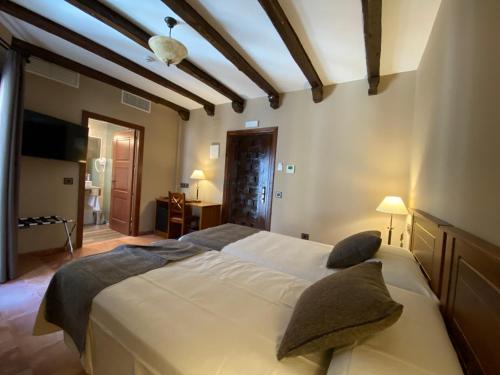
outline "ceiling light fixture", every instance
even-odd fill
[[[181,43],[175,39],[171,37],[172,28],[177,25],[177,21],[171,17],[166,17],[165,21],[169,29],[169,36],[163,36],[159,35],[153,36],[149,39],[148,43],[150,47],[157,57],[168,65],[172,64],[176,64],[180,63],[183,59],[187,57],[188,53],[187,48]]]

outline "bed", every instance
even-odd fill
[[[304,289],[319,279],[338,270],[329,270],[324,267],[331,246],[266,232],[257,232],[224,246],[221,251],[212,251],[127,279],[104,290],[94,298],[87,335],[87,345],[82,359],[88,373],[96,375],[205,374],[326,374],[330,375],[399,374],[461,374],[462,370],[441,314],[442,302],[431,289],[411,252],[395,247],[383,246],[371,261],[377,260],[383,262],[383,274],[393,299],[404,305],[403,315],[393,326],[355,346],[340,350],[277,360],[276,351],[297,300]],[[487,374],[495,374],[490,370],[500,368],[490,362]],[[451,291],[457,285],[456,281],[442,288]],[[454,280],[453,271],[443,279]],[[483,359],[484,355],[481,351],[478,356]]]

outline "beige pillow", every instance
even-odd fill
[[[399,318],[402,312],[403,306],[393,301],[386,287],[381,272],[382,264],[378,262],[367,262],[343,270],[322,279],[307,288],[299,298],[279,348],[277,355],[278,359],[290,356],[296,356],[318,351],[322,351],[349,345],[385,329],[395,323]]]

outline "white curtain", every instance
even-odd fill
[[[24,58],[20,52],[8,49],[0,81],[0,282],[5,282],[16,277],[17,249],[18,192],[19,188],[19,163],[22,140],[22,127],[24,83]]]

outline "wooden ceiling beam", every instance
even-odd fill
[[[280,107],[280,95],[276,89],[259,73],[252,66],[230,43],[226,41],[218,31],[213,27],[192,7],[184,0],[162,0],[168,7],[194,29],[248,77],[267,94],[271,107],[275,109]]]
[[[364,29],[364,33],[366,56],[367,73],[369,85],[368,95],[376,95],[378,92],[378,87],[380,80],[380,66],[381,48],[382,26],[382,0],[361,0],[362,2]]]
[[[43,48],[21,40],[13,37],[11,47],[26,54],[31,55],[73,71],[77,72],[86,76],[139,96],[151,101],[168,107],[176,111],[183,120],[189,120],[190,114],[189,110],[164,99],[149,93],[141,89],[77,62],[50,51]]]
[[[150,50],[148,41],[152,35],[141,28],[118,13],[97,0],[67,0],[65,1],[102,22],[131,39],[146,49]],[[185,58],[182,62],[176,65],[181,70],[199,80],[231,100],[233,108],[236,112],[241,113],[244,108],[244,99],[232,90],[202,69]]]
[[[316,104],[323,100],[323,84],[301,42],[282,8],[277,0],[258,0],[261,6],[267,14],[293,58],[311,85],[313,100]]]
[[[209,102],[193,93],[163,77],[122,56],[107,48],[77,33],[42,16],[28,9],[18,5],[10,1],[0,1],[0,10],[45,31],[53,34],[90,52],[121,66],[126,69],[192,100],[202,104],[207,114],[213,116],[215,109],[214,104]]]

